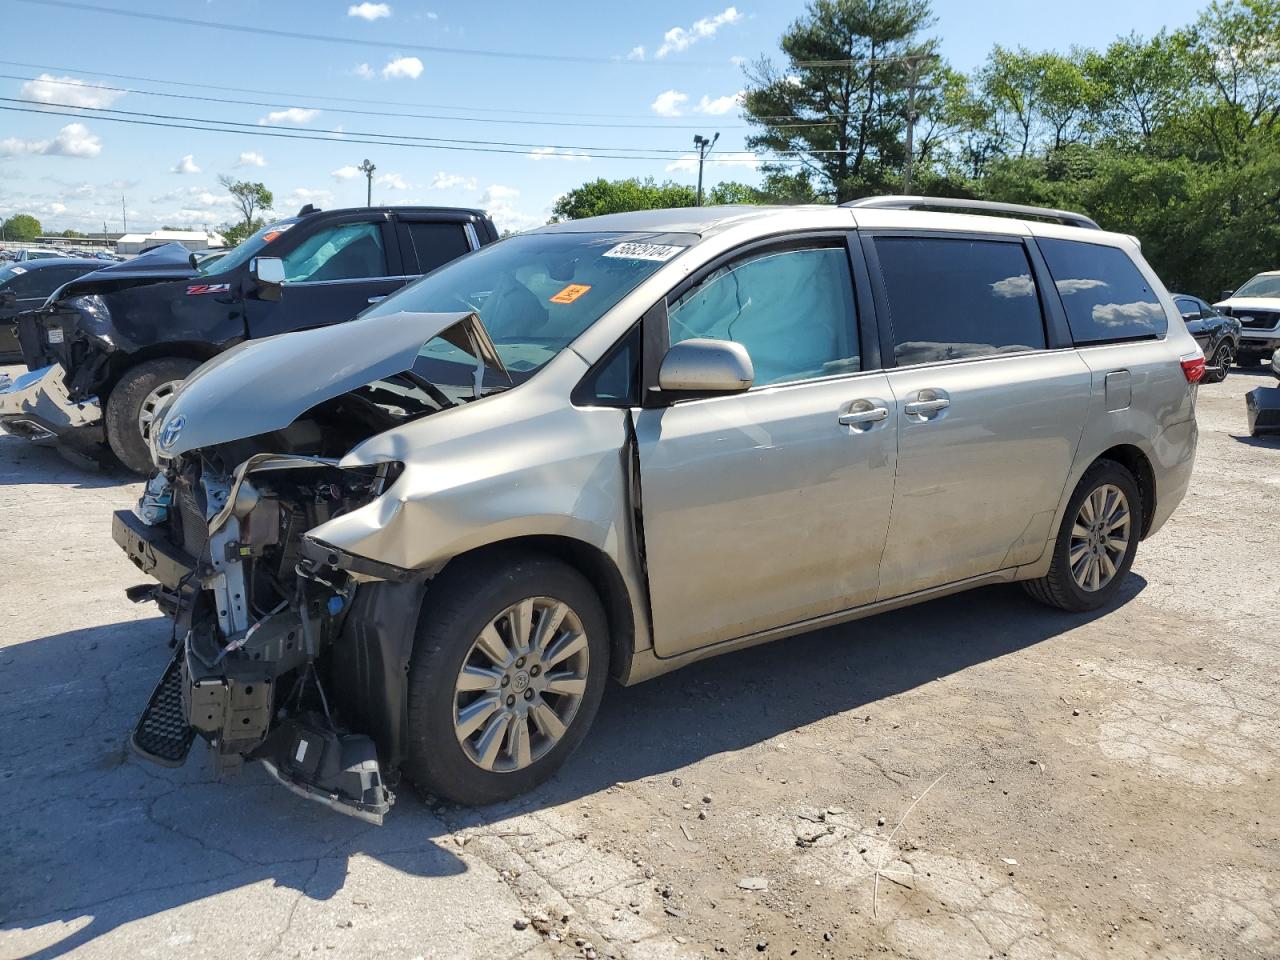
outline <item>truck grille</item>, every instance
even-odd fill
[[[1242,328],[1248,329],[1269,330],[1274,328],[1280,320],[1280,311],[1258,310],[1246,310],[1242,309],[1232,310],[1229,313],[1240,321]]]

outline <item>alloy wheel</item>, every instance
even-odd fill
[[[1115,577],[1128,549],[1132,526],[1132,512],[1125,493],[1115,484],[1104,484],[1094,489],[1081,504],[1072,528],[1069,549],[1069,563],[1074,582],[1085,592],[1095,592],[1102,589]]]
[[[1218,349],[1214,364],[1222,369],[1221,379],[1225,380],[1227,376],[1229,368],[1234,363],[1234,352],[1229,343],[1224,342]]]
[[[483,770],[500,773],[523,770],[550,752],[565,734],[578,711],[586,691],[589,666],[589,645],[581,620],[569,605],[550,597],[532,597],[513,604],[491,620],[472,643],[455,684],[454,707],[455,734],[466,756]]]
[[[181,381],[169,381],[158,385],[146,396],[139,410],[138,419],[139,432],[143,439],[149,441],[151,430],[159,410],[163,403],[169,399],[180,385]]]

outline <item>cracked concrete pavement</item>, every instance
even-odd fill
[[[252,767],[230,782],[214,782],[199,744],[185,767],[170,771],[130,756],[126,737],[168,657],[168,624],[149,606],[130,606],[121,590],[142,579],[109,540],[109,513],[134,501],[139,485],[117,475],[87,473],[46,450],[0,437],[0,957],[542,957],[877,956],[910,958],[1273,957],[1280,951],[1280,793],[1276,786],[1280,709],[1276,602],[1280,597],[1280,442],[1244,438],[1243,393],[1270,378],[1235,372],[1225,384],[1200,388],[1201,444],[1193,489],[1166,529],[1142,547],[1120,603],[1096,616],[1071,616],[1039,608],[1014,587],[984,590],[728,656],[628,690],[610,687],[595,730],[558,778],[520,801],[480,810],[435,807],[404,789],[384,828],[374,828],[293,797]]]

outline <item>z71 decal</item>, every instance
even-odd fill
[[[229,292],[230,287],[230,283],[221,283],[219,284],[197,284],[188,286],[186,292],[187,296],[224,293]]]

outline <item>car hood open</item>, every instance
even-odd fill
[[[283,429],[312,407],[364,385],[411,369],[421,347],[430,339],[441,338],[502,373],[507,372],[478,314],[398,312],[242,343],[208,361],[183,382],[153,433],[153,451],[163,458]]]

